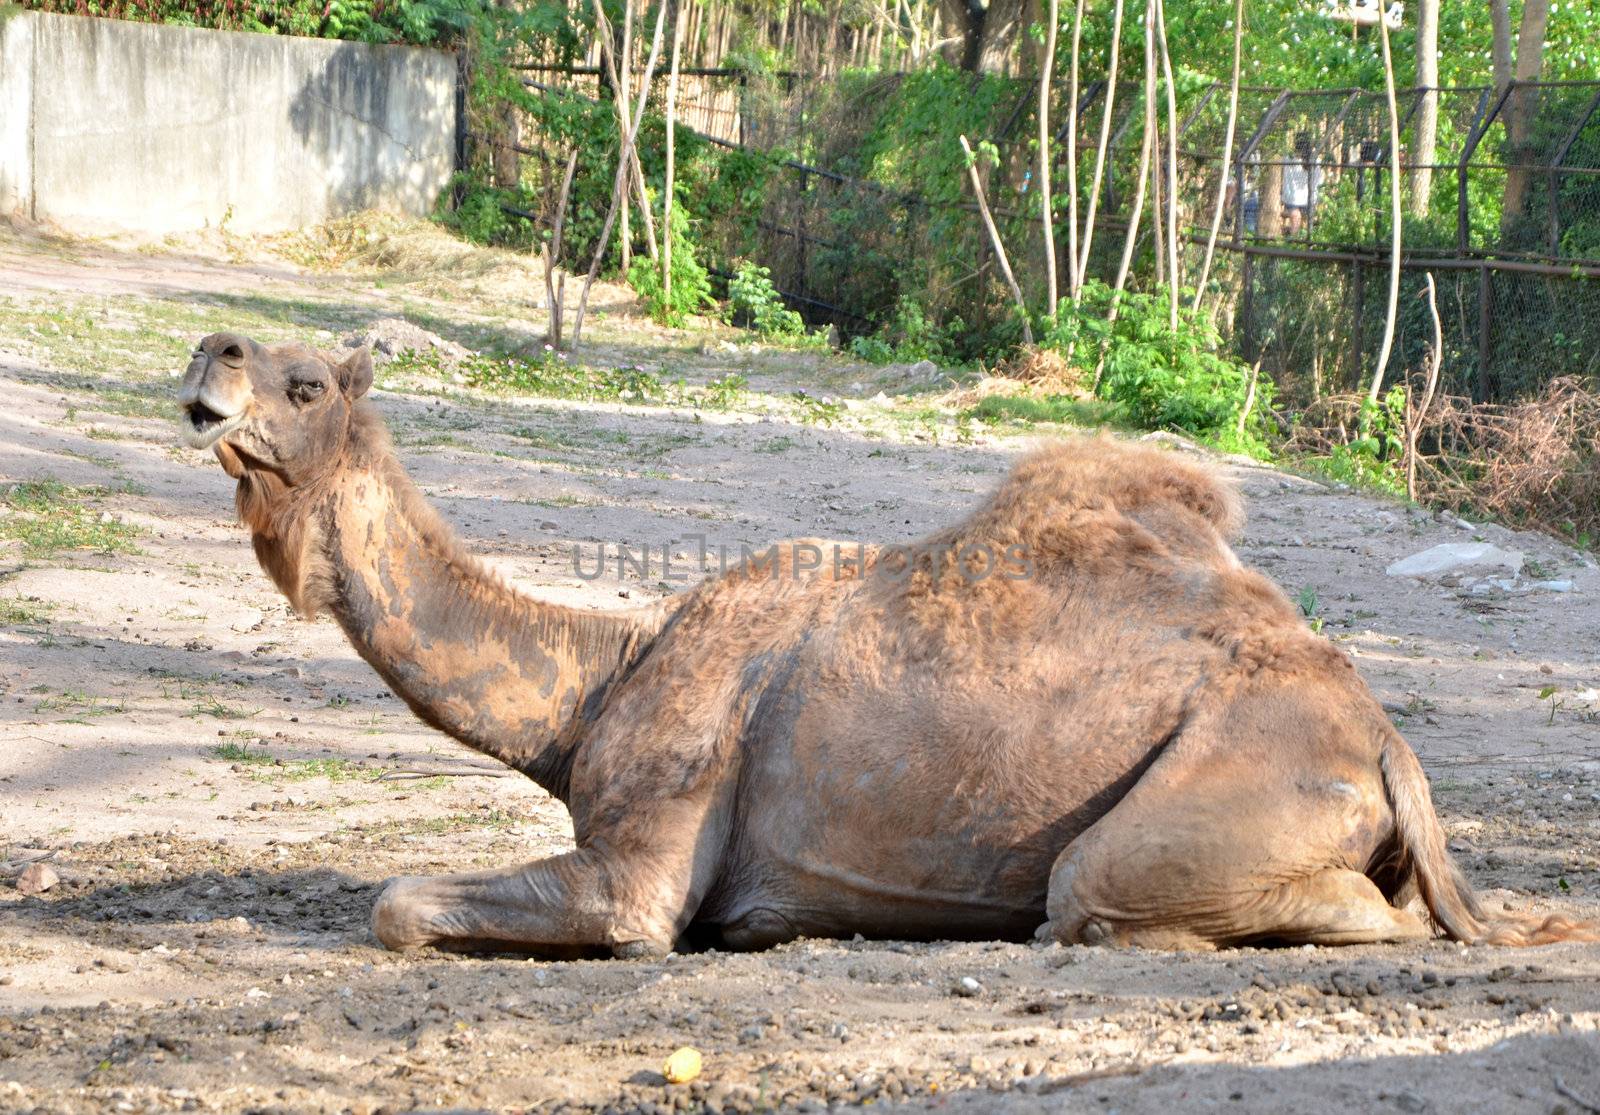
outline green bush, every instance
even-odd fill
[[[746,324],[765,337],[800,337],[805,335],[804,321],[799,313],[788,309],[770,279],[770,269],[747,262],[740,265],[735,276],[729,283],[730,309],[734,322]]]
[[[1207,317],[1181,308],[1178,330],[1171,330],[1167,294],[1124,292],[1117,301],[1118,320],[1111,322],[1112,290],[1098,280],[1087,284],[1077,307],[1063,299],[1055,319],[1047,324],[1039,343],[1060,352],[1089,379],[1103,352],[1104,365],[1096,392],[1100,398],[1118,405],[1131,421],[1143,427],[1181,431],[1206,440],[1222,448],[1260,456],[1267,453],[1262,416],[1272,400],[1272,383],[1260,376],[1251,398],[1251,370],[1223,352],[1223,341]]]
[[[629,282],[657,322],[674,327],[683,325],[687,316],[714,306],[708,273],[696,258],[695,247],[689,235],[690,220],[682,204],[675,204],[671,216],[672,251],[671,256],[672,281],[670,304],[664,297],[660,262],[644,256],[636,257],[629,270]]]

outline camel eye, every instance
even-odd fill
[[[320,380],[300,380],[291,383],[289,393],[292,399],[302,403],[309,402],[320,396],[326,388],[326,384]]]

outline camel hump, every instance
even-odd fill
[[[1164,505],[1187,509],[1209,522],[1224,538],[1234,537],[1244,524],[1243,504],[1236,486],[1205,465],[1168,450],[1119,442],[1107,436],[1069,438],[1048,444],[1021,459],[1001,487],[991,507],[1022,535],[1031,535],[1047,519],[1054,519],[1069,510],[1114,507],[1125,515]]]

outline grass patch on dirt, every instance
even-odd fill
[[[228,742],[209,748],[206,753],[214,758],[250,768],[251,780],[259,782],[302,782],[320,778],[333,782],[371,782],[380,779],[386,771],[343,758],[324,758],[297,760],[283,759],[262,748],[252,748],[247,744]],[[416,788],[417,783],[413,782],[407,788]]]
[[[983,399],[968,412],[973,418],[991,424],[1027,425],[1049,423],[1091,428],[1106,425],[1119,426],[1124,423],[1119,407],[1101,401],[1080,399],[1062,395],[1037,397],[1021,395],[992,395]]]
[[[204,715],[223,720],[249,719],[263,711],[259,708],[251,709],[230,705],[213,696],[206,695],[192,706],[189,716],[196,717]]]
[[[43,698],[35,706],[36,712],[68,712],[73,714],[62,721],[68,723],[87,723],[90,719],[127,712],[126,702],[122,699],[92,695],[80,690],[68,689],[59,694]]]
[[[251,750],[248,745],[233,743],[225,743],[209,748],[208,752],[212,757],[235,763],[254,765],[271,765],[279,761],[266,750]]]
[[[0,540],[21,542],[28,556],[45,556],[63,551],[89,551],[104,554],[140,552],[134,542],[142,531],[95,506],[95,500],[110,494],[108,489],[97,487],[73,487],[54,480],[18,482],[0,491],[0,505],[6,513],[0,516]]]
[[[0,626],[18,627],[47,625],[55,605],[38,597],[28,596],[15,596],[11,597],[0,597]]]

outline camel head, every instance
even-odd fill
[[[373,374],[370,352],[362,347],[341,363],[299,342],[267,347],[235,333],[216,333],[202,339],[194,353],[179,390],[183,436],[191,447],[214,450],[228,475],[239,479],[249,472],[269,472],[293,489],[326,475],[344,450],[355,404],[371,385]]]

